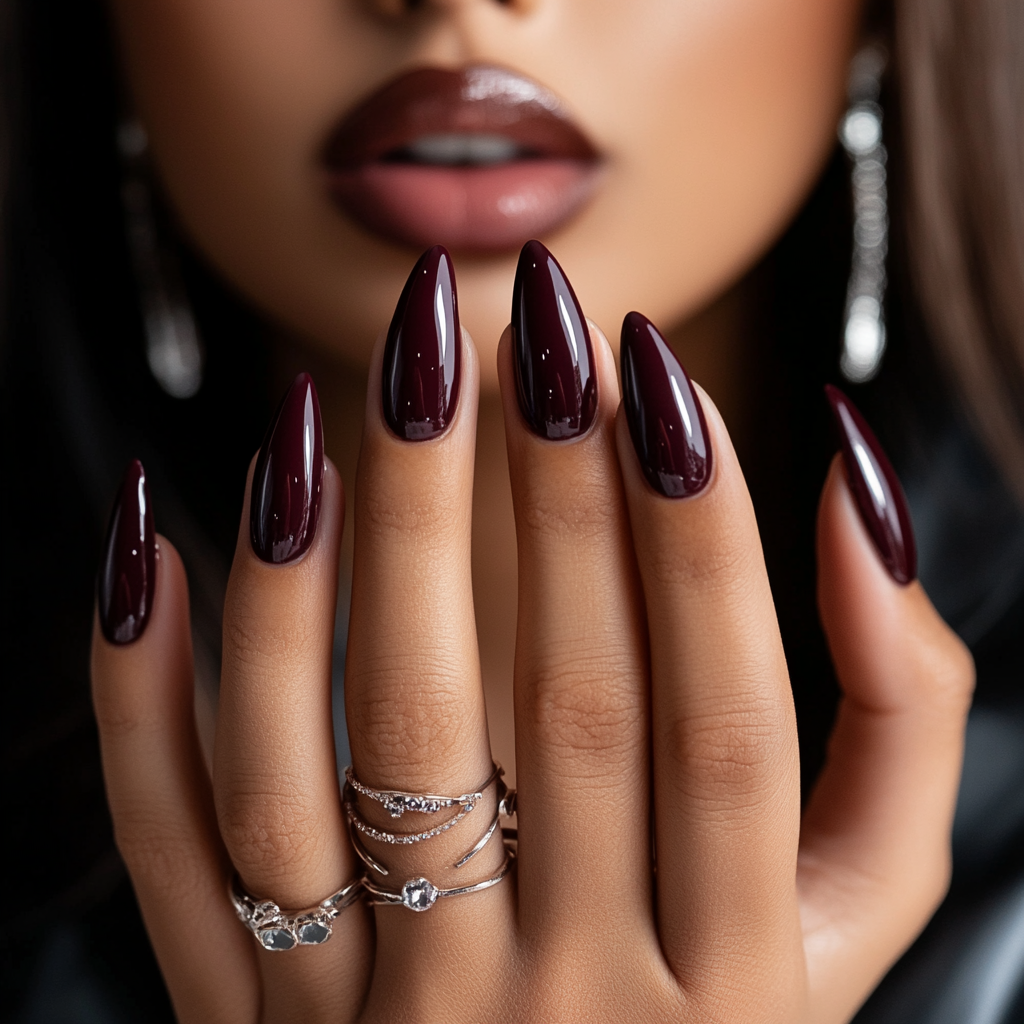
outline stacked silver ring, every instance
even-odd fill
[[[491,774],[476,791],[455,796],[372,789],[356,779],[352,767],[347,768],[344,805],[347,825],[354,849],[370,870],[386,877],[389,871],[365,849],[360,836],[384,844],[408,845],[427,841],[454,828],[474,810],[491,784],[497,784],[497,808],[483,836],[453,866],[459,870],[484,848],[498,829],[500,817],[515,814],[516,793],[505,786],[501,767],[493,763]],[[235,874],[230,882],[229,895],[236,914],[264,948],[270,951],[286,951],[301,946],[321,945],[331,937],[333,922],[341,912],[367,894],[370,905],[401,905],[419,913],[430,909],[438,899],[478,892],[497,884],[510,872],[517,853],[516,830],[506,827],[500,830],[506,855],[497,874],[464,886],[441,888],[421,876],[407,881],[396,892],[378,887],[368,874],[352,882],[311,908],[300,911],[283,911],[277,903],[248,895]],[[356,793],[381,803],[395,819],[407,812],[431,815],[457,806],[456,813],[436,827],[412,833],[390,832],[373,827],[360,816],[356,803]]]
[[[358,781],[351,766],[346,769],[345,805],[346,819],[354,849],[370,870],[386,878],[389,870],[366,849],[361,837],[383,844],[408,845],[428,841],[454,828],[469,815],[482,800],[485,791],[494,783],[498,788],[497,808],[483,835],[452,867],[460,869],[485,847],[498,828],[501,815],[510,816],[515,813],[515,791],[509,791],[502,780],[502,768],[494,762],[491,774],[475,791],[454,796],[374,789]],[[501,868],[495,875],[473,884],[442,889],[423,877],[408,880],[396,891],[382,889],[367,875],[362,882],[372,904],[401,905],[418,912],[430,909],[437,899],[480,891],[498,883],[507,875],[516,856],[516,834],[514,829],[501,829],[506,852]],[[437,826],[412,833],[391,832],[374,827],[360,816],[356,803],[356,793],[382,804],[395,819],[408,812],[432,815],[449,808],[458,808],[456,813]]]
[[[232,880],[229,891],[231,901],[237,915],[265,949],[272,951],[287,951],[298,946],[323,944],[331,937],[333,920],[346,908],[362,897],[364,880],[357,879],[313,907],[303,911],[285,912],[273,901],[256,899],[243,890],[236,874]]]

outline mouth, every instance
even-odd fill
[[[390,240],[421,248],[440,243],[454,250],[487,253],[514,251],[532,237],[548,235],[574,217],[593,195],[600,169],[600,153],[573,122],[556,96],[534,81],[506,69],[477,64],[458,71],[433,68],[414,70],[391,81],[352,110],[333,131],[321,155],[331,196],[340,208],[363,227]]]

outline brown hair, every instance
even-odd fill
[[[967,413],[1022,505],[1024,501],[1024,5],[1018,0],[896,0],[896,41],[908,176],[908,236],[915,284],[936,352],[965,403]]]

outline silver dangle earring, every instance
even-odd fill
[[[845,326],[840,368],[845,378],[854,383],[866,383],[878,373],[886,345],[884,306],[889,223],[888,219],[886,173],[887,154],[882,131],[883,112],[879,103],[882,75],[886,65],[886,53],[879,45],[871,44],[860,50],[852,62],[848,90],[849,106],[840,125],[839,138],[852,163],[853,247],[845,315]]]
[[[128,244],[143,315],[147,364],[155,380],[168,395],[178,399],[191,398],[200,390],[203,375],[204,353],[173,249],[161,240],[158,229],[148,162],[148,139],[145,129],[137,119],[127,119],[118,126],[117,140],[123,171],[122,196]]]

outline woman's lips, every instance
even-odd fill
[[[345,212],[366,228],[391,239],[422,248],[439,242],[453,249],[492,252],[518,249],[527,239],[553,231],[579,211],[592,194],[599,171],[599,153],[565,113],[558,98],[536,82],[507,70],[489,66],[472,66],[462,70],[420,69],[393,80],[354,109],[332,134],[322,155],[332,196]]]

